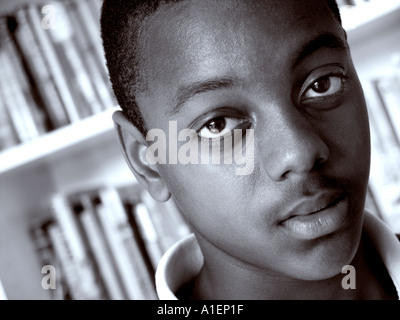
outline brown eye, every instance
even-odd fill
[[[226,122],[225,118],[221,117],[217,118],[216,118],[208,122],[206,126],[209,131],[214,134],[217,134],[220,133],[224,128],[225,130]]]
[[[327,78],[322,78],[317,81],[313,84],[312,89],[317,93],[323,93],[328,91],[331,85],[330,77],[325,77]]]
[[[221,116],[212,119],[206,122],[201,128],[198,132],[198,134],[201,138],[214,139],[218,139],[225,135],[232,133],[240,125],[245,122],[245,120],[231,117]]]
[[[306,91],[304,95],[304,99],[316,98],[329,96],[339,92],[343,89],[343,81],[341,76],[331,75],[329,76],[321,77],[314,82]]]

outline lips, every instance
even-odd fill
[[[334,190],[336,191],[322,191],[310,197],[306,197],[296,202],[279,223],[286,230],[295,236],[304,239],[310,239],[319,237],[335,231],[341,227],[346,219],[348,204],[346,193]]]
[[[317,194],[310,197],[306,197],[295,203],[293,207],[289,210],[282,222],[295,216],[303,216],[311,214],[316,213],[328,207],[333,205],[337,202],[343,197],[344,193],[341,191],[326,191]]]

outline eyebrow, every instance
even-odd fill
[[[187,86],[182,87],[178,90],[177,95],[176,104],[172,110],[167,112],[171,116],[178,114],[181,110],[186,102],[193,97],[198,94],[210,91],[226,88],[232,88],[235,84],[235,80],[231,78],[220,78],[203,81],[195,82]],[[293,68],[301,63],[305,58],[322,48],[327,48],[339,50],[348,50],[348,45],[340,38],[332,33],[323,33],[310,40],[304,45],[300,49],[294,59]]]
[[[204,81],[195,82],[187,86],[183,87],[178,90],[177,97],[177,103],[173,109],[167,113],[171,114],[169,115],[174,115],[179,113],[186,101],[187,101],[194,96],[198,94],[210,91],[226,88],[232,88],[236,82],[230,78],[219,78],[215,79]]]
[[[293,68],[300,64],[306,58],[318,50],[324,48],[339,50],[348,50],[349,48],[346,42],[336,35],[332,33],[327,32],[319,35],[309,41],[304,45],[300,49],[297,54],[294,60]]]

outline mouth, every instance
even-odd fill
[[[344,192],[323,192],[312,197],[303,199],[291,209],[286,216],[287,217],[277,224],[282,227],[293,236],[302,239],[314,239],[334,232],[342,227],[345,222],[347,216],[348,202],[347,194]]]

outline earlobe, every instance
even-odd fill
[[[112,117],[119,144],[126,162],[139,183],[148,191],[155,200],[162,202],[167,201],[171,195],[167,187],[159,173],[156,165],[150,165],[146,158],[146,151],[148,147],[147,141],[143,135],[125,116],[122,111],[116,111]]]

